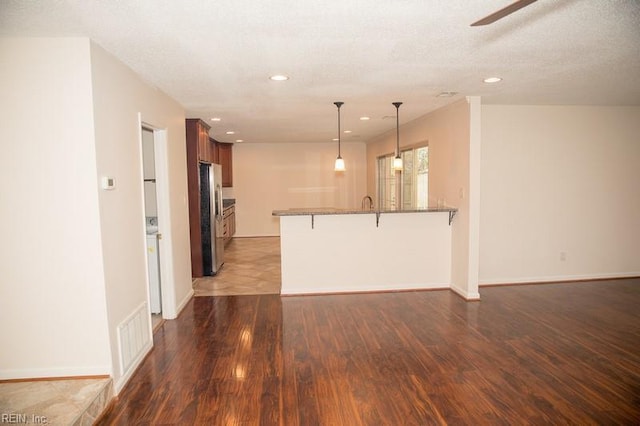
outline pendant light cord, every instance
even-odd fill
[[[333,103],[337,106],[338,112],[338,158],[341,158],[341,132],[340,113],[340,109],[344,102],[335,102]]]
[[[393,102],[393,104],[396,108],[397,130],[397,134],[396,153],[396,158],[400,157],[399,140],[399,108],[401,104],[402,106],[402,102]]]

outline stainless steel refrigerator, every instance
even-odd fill
[[[206,276],[216,275],[219,271],[223,264],[224,250],[223,223],[222,186],[221,166],[216,164],[200,163],[200,199],[201,231],[203,266],[203,274]]]

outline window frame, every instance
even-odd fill
[[[376,157],[375,168],[376,166],[376,186],[377,204],[379,209],[398,209],[398,204],[401,209],[406,209],[403,189],[406,183],[405,178],[406,175],[404,167],[402,171],[395,171],[393,179],[396,181],[392,185],[395,192],[391,206],[385,207],[385,198],[381,186],[381,171],[380,162],[386,159],[387,166],[384,173],[390,167],[395,156],[395,152],[390,152]],[[427,148],[427,199],[428,197],[428,162],[429,154],[428,152],[429,144],[428,140],[407,146],[401,148],[400,153],[403,158],[403,163],[405,163],[404,158],[405,154],[409,151],[415,151],[422,148]],[[411,188],[417,191],[417,172],[412,172],[411,179]],[[414,207],[412,199],[412,208],[417,208],[417,200]]]

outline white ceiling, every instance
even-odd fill
[[[471,23],[511,3],[514,0],[269,0],[174,0],[37,0],[0,0],[0,36],[87,36],[135,70],[140,76],[184,105],[188,117],[200,117],[212,125],[211,135],[221,141],[270,142],[326,142],[337,136],[337,113],[333,101],[342,101],[342,128],[353,132],[342,136],[344,142],[365,140],[395,128],[395,101],[405,102],[400,109],[401,124],[468,95],[480,95],[484,103],[640,105],[640,0],[541,0],[487,27],[470,27]],[[288,82],[271,82],[268,77],[279,72],[291,76]],[[488,76],[502,76],[503,82],[491,86],[481,81]],[[445,90],[459,93],[453,98],[435,97]],[[223,119],[218,124],[209,121],[214,115]],[[226,130],[236,130],[236,136],[225,135]],[[372,117],[368,122],[358,120],[363,115]]]

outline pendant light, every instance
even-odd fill
[[[396,170],[402,171],[403,167],[403,162],[401,156],[399,145],[399,108],[402,102],[393,102],[393,104],[396,108],[397,128],[396,152],[396,155],[393,161],[393,169]]]
[[[345,165],[344,161],[341,156],[340,145],[341,139],[340,116],[340,109],[344,102],[335,102],[333,103],[337,106],[338,112],[338,155],[335,162],[335,171],[345,171]]]

